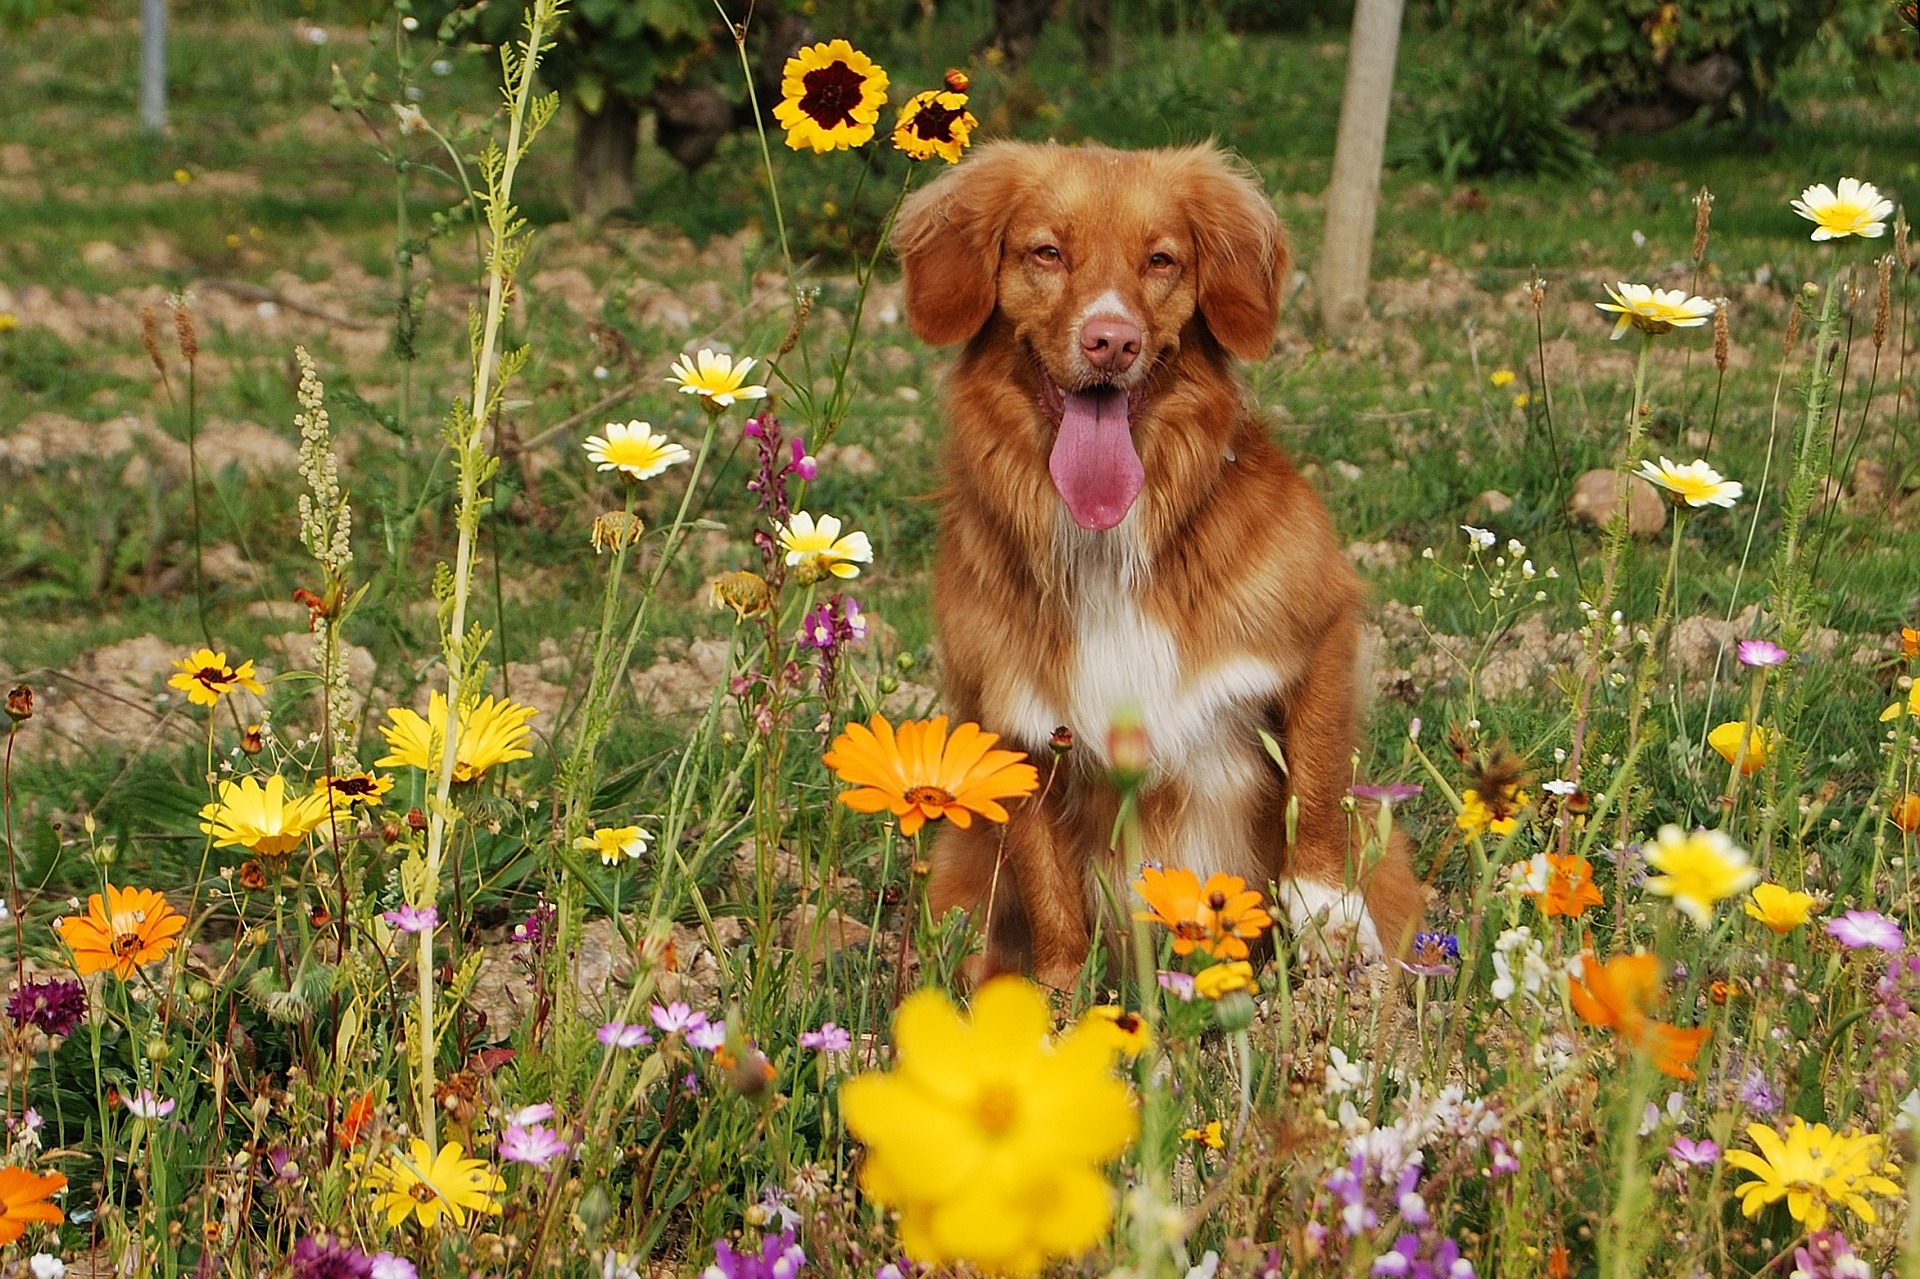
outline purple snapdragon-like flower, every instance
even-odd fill
[[[806,1265],[805,1253],[798,1244],[793,1229],[784,1229],[777,1235],[764,1236],[758,1252],[738,1252],[725,1239],[715,1242],[715,1262],[703,1272],[702,1279],[794,1279]]]
[[[557,909],[552,903],[546,903],[537,907],[524,922],[515,928],[515,940],[525,945],[532,956],[537,959],[545,956],[557,940]]]
[[[614,1020],[602,1025],[597,1032],[598,1041],[608,1047],[618,1049],[629,1049],[651,1044],[651,1036],[643,1026]]]
[[[1475,1271],[1470,1260],[1461,1256],[1457,1244],[1450,1238],[1436,1238],[1408,1233],[1398,1236],[1392,1250],[1376,1258],[1370,1271],[1371,1275],[1403,1277],[1407,1279],[1475,1279]]]
[[[1715,1164],[1721,1156],[1721,1148],[1711,1139],[1696,1140],[1680,1135],[1667,1148],[1667,1154],[1681,1166],[1707,1167]]]
[[[803,437],[796,436],[790,442],[791,461],[789,468],[792,474],[803,480],[814,480],[818,473],[818,459],[808,453]]]
[[[1891,918],[1877,911],[1852,909],[1826,923],[1825,931],[1848,949],[1862,949],[1871,948],[1886,951],[1899,951],[1904,945],[1904,934],[1899,924]]]
[[[1871,1265],[1852,1251],[1849,1243],[1839,1231],[1824,1230],[1811,1233],[1804,1247],[1796,1248],[1794,1255],[1795,1267],[1789,1279],[1872,1279],[1875,1272]]]
[[[49,1036],[67,1036],[86,1015],[88,1003],[84,985],[78,980],[57,976],[45,979],[31,979],[13,991],[5,1005],[7,1014],[16,1026],[36,1028]]]
[[[830,1021],[825,1023],[816,1031],[803,1032],[799,1037],[799,1046],[803,1049],[831,1053],[846,1051],[853,1045],[850,1032]]]
[[[373,1274],[373,1258],[350,1245],[322,1235],[299,1239],[289,1257],[293,1279],[370,1279]]]
[[[503,1159],[542,1168],[569,1152],[570,1146],[552,1127],[542,1124],[529,1126],[510,1125],[498,1143],[497,1152]]]
[[[707,1025],[708,1019],[705,1013],[693,1010],[684,1002],[675,1001],[664,1005],[656,1003],[651,1006],[650,1015],[655,1026],[664,1034],[686,1034]]]
[[[1335,1169],[1327,1178],[1325,1186],[1339,1204],[1342,1229],[1350,1239],[1379,1225],[1378,1214],[1368,1201],[1364,1179],[1368,1168],[1364,1156],[1355,1154],[1348,1166]]]
[[[400,931],[413,934],[431,933],[438,927],[438,908],[431,906],[417,908],[406,904],[396,909],[383,912],[381,918],[392,927]]]
[[[1785,649],[1769,641],[1756,639],[1742,640],[1735,646],[1739,664],[1755,668],[1766,668],[1780,665],[1787,661],[1790,655]]]
[[[1488,1147],[1490,1159],[1489,1174],[1496,1177],[1519,1172],[1520,1164],[1506,1141],[1497,1135],[1489,1139]]]

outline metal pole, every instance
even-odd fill
[[[164,131],[166,124],[166,57],[167,13],[166,0],[141,0],[141,39],[139,112],[141,127],[144,132],[157,133]]]
[[[1326,223],[1315,280],[1323,324],[1335,336],[1345,331],[1364,316],[1382,165],[1404,0],[1357,0],[1332,175],[1326,198]]]

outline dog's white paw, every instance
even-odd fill
[[[1358,958],[1373,962],[1384,958],[1384,949],[1363,897],[1357,892],[1312,881],[1289,879],[1280,885],[1280,898],[1286,909],[1291,930],[1301,951],[1329,962]]]

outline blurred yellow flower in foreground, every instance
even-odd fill
[[[876,1203],[900,1211],[900,1239],[908,1256],[931,1267],[964,1261],[995,1275],[1034,1275],[1052,1259],[1076,1257],[1099,1243],[1112,1221],[1113,1189],[1098,1166],[1122,1153],[1134,1138],[1138,1122],[1130,1090],[1115,1074],[1112,1026],[1081,1024],[1052,1041],[1050,1007],[1038,986],[1005,976],[979,988],[969,1017],[957,1012],[942,992],[923,989],[903,1003],[895,1019],[896,1069],[862,1074],[842,1085],[839,1102],[849,1131],[868,1147],[860,1184]]]
[[[1655,841],[1643,853],[1648,867],[1661,873],[1646,882],[1647,891],[1673,899],[1674,905],[1703,928],[1709,924],[1715,903],[1748,888],[1760,878],[1746,851],[1738,847],[1724,832],[1713,830],[1684,831],[1676,825],[1662,826]]]

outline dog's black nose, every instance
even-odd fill
[[[1128,369],[1140,352],[1142,336],[1137,326],[1126,320],[1111,316],[1094,316],[1083,325],[1081,336],[1082,349],[1090,363],[1097,368],[1117,373]]]

